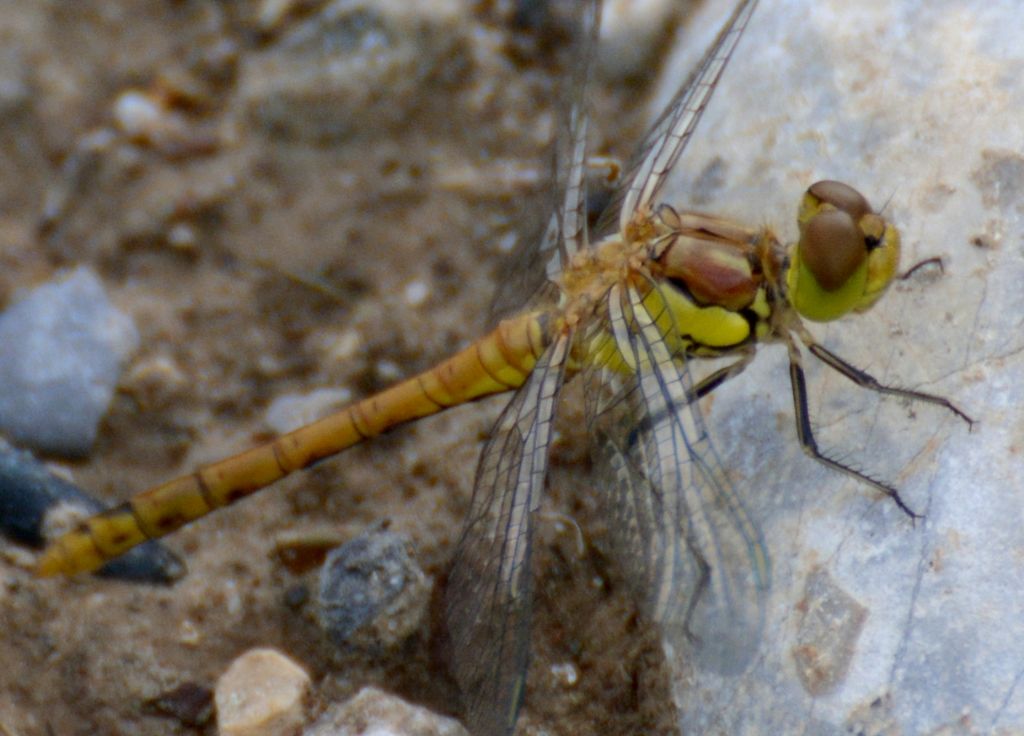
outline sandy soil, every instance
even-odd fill
[[[72,264],[88,264],[99,273],[116,304],[135,319],[143,344],[128,366],[92,454],[82,462],[55,461],[84,487],[112,501],[270,436],[265,413],[273,399],[335,386],[360,397],[435,362],[481,332],[506,253],[524,219],[524,205],[547,177],[545,146],[554,126],[546,100],[565,67],[564,34],[557,21],[517,23],[512,2],[449,2],[460,21],[391,40],[375,63],[338,41],[351,66],[335,89],[312,74],[319,52],[289,50],[289,38],[315,20],[323,3],[190,0],[133,0],[32,3],[1,1],[4,89],[0,161],[0,301]],[[98,580],[38,581],[20,566],[16,549],[0,567],[0,734],[164,734],[214,731],[153,709],[152,700],[189,682],[208,689],[232,659],[253,646],[277,646],[313,673],[320,707],[372,683],[445,714],[459,714],[455,687],[445,671],[439,607],[401,650],[375,655],[338,651],[326,643],[297,592],[312,586],[311,572],[293,572],[274,554],[278,541],[328,533],[343,541],[379,524],[409,536],[439,602],[451,553],[469,500],[476,456],[501,401],[490,401],[422,422],[350,452],[175,535],[169,543],[186,558],[191,573],[171,588],[147,587]],[[553,504],[582,525],[584,546],[550,515],[540,525],[533,661],[521,732],[630,734],[667,732],[672,721],[657,645],[618,586],[588,494],[577,403],[569,396],[551,478]],[[130,89],[148,94],[161,115],[133,132],[116,126],[115,103]],[[601,148],[624,154],[644,108],[635,104],[599,134]],[[602,89],[597,104],[605,113],[640,93],[640,86]],[[288,11],[279,19],[259,16],[277,6]],[[562,674],[567,663],[579,674],[574,684]]]

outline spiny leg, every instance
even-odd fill
[[[974,420],[967,415],[945,397],[918,391],[887,386],[877,381],[874,377],[850,364],[838,356],[812,340],[801,337],[813,355],[856,384],[861,387],[882,394],[938,405],[955,414],[967,423],[969,427],[973,427]]]
[[[933,256],[922,260],[913,265],[903,273],[898,276],[899,281],[907,281],[919,270],[923,269],[930,266],[936,266],[940,273],[944,273],[944,264],[942,258],[937,256]]]
[[[729,380],[736,377],[745,370],[752,361],[755,354],[753,350],[744,352],[741,358],[733,363],[715,371],[697,383],[688,394],[688,403],[703,398]]]
[[[913,520],[923,518],[908,507],[896,489],[825,455],[818,447],[811,427],[807,396],[806,381],[800,352],[794,340],[790,337],[786,340],[790,361],[790,378],[793,395],[795,416],[798,439],[804,452],[817,461],[830,468],[846,474],[882,492],[894,501],[899,508]]]

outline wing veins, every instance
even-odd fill
[[[600,235],[615,226],[623,231],[635,215],[653,207],[655,199],[662,188],[668,175],[688,144],[755,8],[758,0],[744,0],[737,7],[695,69],[648,131],[630,163],[611,204],[602,215],[595,230]]]
[[[526,383],[517,392],[499,418],[481,456],[470,509],[449,580],[446,603],[454,671],[466,700],[466,719],[473,733],[510,734],[522,698],[528,652],[531,596],[530,555],[533,513],[538,506],[546,473],[554,409],[563,377],[571,334],[560,336],[542,355]]]

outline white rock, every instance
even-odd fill
[[[154,97],[138,90],[128,90],[119,94],[114,103],[113,110],[114,120],[118,127],[127,135],[134,138],[147,138],[151,131],[161,126],[165,110]]]
[[[237,658],[217,681],[215,692],[218,732],[221,736],[281,736],[298,732],[305,720],[306,699],[310,688],[310,677],[300,666],[282,654],[272,649],[252,649]]]
[[[372,687],[365,687],[354,697],[342,704],[331,707],[312,725],[304,731],[303,736],[468,736],[467,732],[457,721],[433,713],[425,708],[413,705],[395,696]]]
[[[94,442],[100,420],[107,409],[124,363],[137,347],[139,336],[131,319],[111,304],[98,277],[83,266],[64,276],[34,288],[0,314],[0,431],[13,441],[38,450],[72,456],[86,454]]]
[[[1024,609],[1024,464],[1021,453],[1024,382],[1024,125],[1024,26],[1017,1],[971,2],[780,0],[761,4],[663,200],[760,225],[771,222],[788,241],[795,234],[794,213],[803,188],[819,178],[837,178],[856,185],[903,230],[904,268],[928,256],[943,256],[946,270],[898,282],[871,313],[811,329],[825,345],[885,382],[948,396],[980,422],[973,432],[951,414],[930,406],[878,399],[807,357],[812,413],[821,443],[858,468],[897,484],[907,503],[927,517],[914,525],[888,499],[805,458],[796,443],[784,349],[763,349],[750,370],[717,391],[706,415],[721,457],[762,526],[774,565],[761,648],[746,675],[730,679],[694,668],[682,656],[674,684],[684,732],[726,734],[858,732],[920,734],[968,724],[973,733],[1024,732],[1021,614]],[[843,602],[843,643],[831,653],[827,681],[808,679],[807,620],[813,575],[828,575],[830,600]],[[706,6],[681,40],[683,50],[665,75],[663,105],[716,32],[732,1]]]
[[[313,422],[329,414],[342,408],[351,401],[351,391],[343,388],[322,388],[301,395],[289,394],[275,398],[265,412],[264,423],[276,434],[282,434]]]

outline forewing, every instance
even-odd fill
[[[587,141],[589,122],[586,104],[586,97],[595,54],[600,23],[600,0],[575,1],[573,66],[560,99],[561,110],[553,157],[553,170],[546,202],[538,206],[548,206],[549,212],[536,233],[521,241],[512,261],[512,278],[502,279],[492,306],[492,317],[500,317],[521,306],[549,282],[555,280],[573,254],[587,245],[586,179]]]
[[[771,575],[762,536],[716,454],[693,396],[693,386],[681,347],[673,348],[665,334],[678,333],[654,285],[644,296],[631,287],[615,287],[608,296],[606,316],[588,337],[591,355],[603,355],[600,365],[587,371],[588,417],[595,427],[597,476],[601,479],[616,559],[646,615],[661,625],[667,637],[675,646],[693,648],[699,665],[727,675],[744,671],[757,649],[763,623],[764,599]]]
[[[558,210],[562,237],[558,241],[557,256],[548,265],[548,277],[554,280],[575,253],[587,246],[586,169],[589,122],[586,100],[600,30],[600,1],[579,2],[580,9],[578,58],[575,64],[567,104],[568,110],[563,116],[563,126],[557,147],[556,175],[563,193]]]
[[[656,198],[676,162],[686,147],[755,8],[758,0],[742,0],[698,65],[648,132],[633,157],[625,172],[620,189],[600,218],[595,230],[596,236],[603,236],[612,231],[622,231],[637,213],[651,212],[657,203]]]
[[[446,606],[454,672],[464,698],[466,720],[473,735],[486,736],[511,733],[522,698],[528,657],[531,596],[530,554],[534,513],[539,503],[545,479],[554,407],[563,376],[570,337],[562,336],[544,352],[526,383],[519,389],[499,419],[483,451],[477,473],[471,507],[457,551],[446,594]]]

